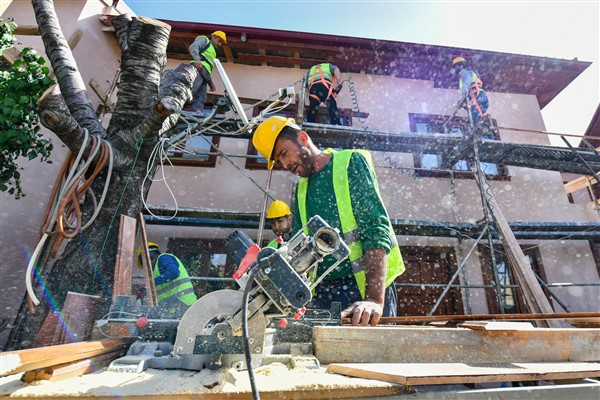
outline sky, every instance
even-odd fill
[[[280,0],[275,1],[189,0],[124,0],[137,15],[163,19],[288,30],[447,46],[573,60],[593,62],[588,68],[541,111],[548,132],[583,135],[600,101],[600,0],[573,1],[424,1]],[[553,137],[552,144],[563,145],[559,137]]]

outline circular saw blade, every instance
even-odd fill
[[[179,355],[186,354],[193,354],[196,336],[201,335],[205,329],[212,323],[221,321],[232,316],[241,309],[243,300],[243,293],[239,291],[225,289],[209,293],[198,300],[187,310],[181,319],[179,325],[174,347],[174,353]]]

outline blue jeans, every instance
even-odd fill
[[[479,95],[475,98],[475,102],[471,106],[470,112],[472,116],[473,124],[476,124],[480,119],[481,121],[482,116],[487,110],[489,106],[489,99],[484,91],[480,91]],[[477,104],[481,110],[481,114],[476,105]]]
[[[352,276],[347,277],[331,281],[324,280],[317,286],[312,300],[307,307],[317,309],[329,309],[332,302],[340,302],[342,310],[348,307],[354,303],[362,300],[355,278]],[[393,283],[386,288],[384,306],[382,316],[387,317],[395,317],[397,314],[397,291]]]

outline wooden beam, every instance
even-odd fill
[[[422,323],[427,323],[443,321],[452,321],[456,322],[469,321],[498,320],[514,320],[527,321],[549,319],[557,319],[564,320],[568,322],[575,321],[590,322],[600,320],[600,312],[573,312],[575,313],[525,314],[486,314],[464,315],[443,315],[421,316],[382,317],[379,324],[399,324]],[[351,318],[343,318],[342,323],[347,324],[351,324]]]
[[[100,86],[96,80],[92,78],[91,80],[90,78],[89,84],[93,91],[98,97],[99,99],[110,112],[114,112],[115,105],[110,99],[108,95]]]
[[[148,299],[149,305],[154,306],[158,305],[155,283],[153,277],[153,266],[151,265],[151,261],[147,245],[148,241],[146,227],[143,215],[141,211],[138,217],[140,229],[140,233],[142,241],[142,260],[143,266],[146,272],[145,277]]]
[[[83,31],[80,29],[76,29],[74,33],[72,34],[68,40],[68,44],[71,50],[75,49],[75,48],[83,36]]]
[[[567,194],[569,194],[582,189],[587,189],[591,183],[592,185],[597,183],[596,179],[591,176],[583,176],[568,182],[563,185]]]
[[[40,36],[38,25],[18,25],[13,32],[15,36],[23,35],[24,36]]]
[[[227,62],[232,63],[234,62],[234,57],[231,48],[228,46],[224,46],[223,49]]]
[[[458,328],[394,326],[360,327],[321,327],[313,327],[313,340],[314,354],[322,364],[341,363],[358,363],[367,360],[374,363],[435,363],[439,362],[482,363],[539,362],[564,362],[568,361],[591,362],[600,360],[600,329],[589,329],[567,328],[560,329],[544,328],[525,330],[482,331]]]
[[[116,351],[88,358],[84,360],[68,363],[56,365],[25,372],[21,378],[21,382],[30,383],[34,381],[45,380],[55,381],[74,377],[97,371],[109,365],[114,360],[123,356],[126,352],[124,348]]]
[[[564,363],[522,363],[492,364],[434,363],[364,364],[359,363],[351,364],[330,364],[327,368],[327,372],[367,379],[373,379],[405,385],[430,385],[493,382],[522,381],[556,380],[600,377],[600,363],[586,363],[566,362]]]
[[[2,51],[2,58],[3,58],[11,65],[13,65],[15,61],[21,57],[21,52],[14,47],[12,47]]]
[[[259,62],[265,63],[288,64],[294,64],[306,68],[322,62],[322,60],[299,58],[280,56],[272,56],[257,54],[238,53],[237,55],[238,59],[246,61]]]
[[[0,353],[0,377],[6,376],[18,373],[84,359],[119,350],[131,344],[136,338],[123,338],[121,339],[108,339],[90,342],[82,342],[22,350]]]
[[[136,219],[121,214],[118,237],[118,244],[115,265],[115,275],[113,290],[113,302],[117,296],[124,295],[128,296],[131,295],[133,266],[137,264],[134,255],[135,251]]]

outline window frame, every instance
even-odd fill
[[[475,179],[471,170],[473,164],[473,160],[458,160],[466,162],[468,170],[453,170],[452,173],[446,170],[442,171],[427,168],[423,166],[422,161],[423,153],[413,153],[413,157],[414,167],[417,169],[416,176],[421,177],[448,178],[453,177],[459,179]],[[417,133],[417,123],[423,123],[441,125],[450,117],[445,115],[409,113],[409,121],[411,133]],[[510,180],[508,168],[502,164],[495,164],[498,170],[498,174],[486,174],[486,178],[490,180]],[[461,128],[461,135],[465,130],[463,129],[469,125],[469,120],[465,117],[453,117],[448,126],[450,128]],[[496,140],[500,141],[500,138],[497,121],[493,119],[495,141]],[[444,132],[430,132],[435,133],[444,134]]]

